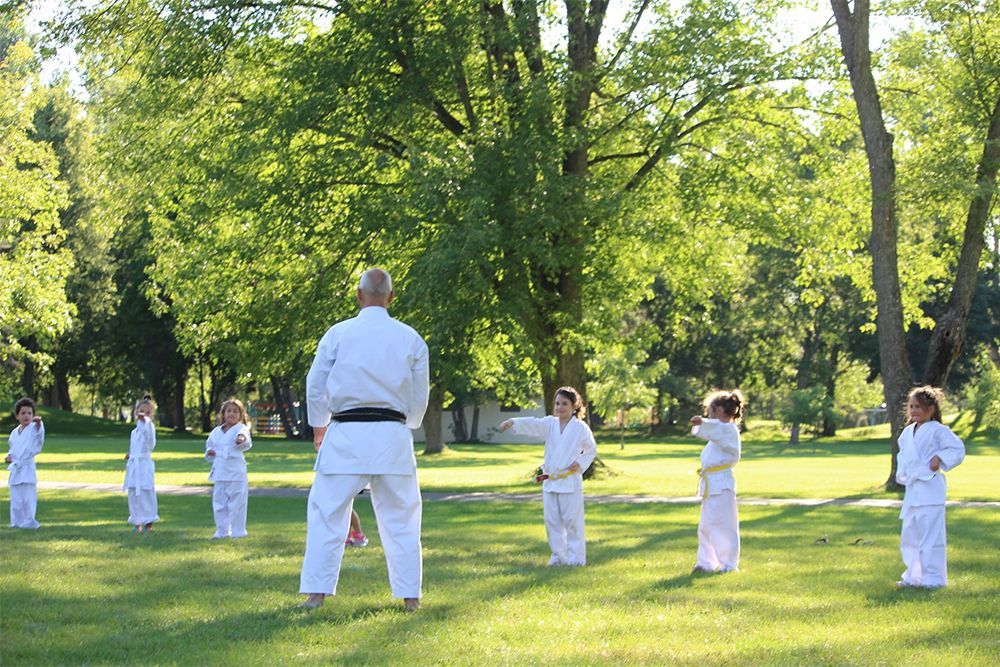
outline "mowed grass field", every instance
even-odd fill
[[[843,431],[837,438],[803,442],[794,448],[774,428],[751,428],[744,438],[742,459],[736,471],[740,496],[769,498],[896,497],[880,488],[889,474],[888,426]],[[694,438],[681,436],[652,439],[628,438],[622,450],[617,434],[597,433],[598,451],[611,473],[587,482],[585,493],[666,496],[692,496],[696,492],[700,452],[704,443]],[[541,444],[452,444],[443,455],[417,456],[421,489],[439,492],[537,492],[530,475],[543,458]],[[119,483],[123,480],[130,425],[106,424],[81,416],[48,413],[46,448],[38,458],[39,480],[64,482]],[[259,435],[247,457],[251,487],[310,487],[315,453],[311,443]],[[967,460],[948,476],[950,500],[1000,500],[1000,437],[995,430],[968,437],[961,419],[955,429],[966,438]],[[204,459],[204,438],[160,431],[155,456],[158,485],[206,485],[210,466]]]
[[[609,664],[856,664],[997,665],[1000,658],[1000,511],[989,508],[948,509],[950,587],[940,591],[895,590],[900,571],[897,510],[861,507],[741,506],[742,571],[729,575],[693,576],[698,506],[688,505],[593,504],[587,507],[588,567],[549,569],[540,502],[426,502],[424,506],[425,606],[416,614],[405,614],[389,594],[384,558],[369,500],[356,503],[372,544],[346,552],[338,595],[315,613],[297,612],[298,576],[305,539],[305,498],[250,498],[248,539],[210,542],[213,526],[209,496],[161,496],[158,530],[148,537],[129,533],[124,495],[46,490],[39,493],[40,531],[0,529],[0,665],[84,664],[249,665],[296,664],[602,665]],[[749,439],[737,474],[741,495],[818,497],[880,495],[873,489],[886,474],[887,458],[875,437],[810,444],[791,452],[775,441]],[[599,443],[603,457],[618,475],[587,483],[587,493],[692,494],[699,445],[680,438],[656,442]],[[536,489],[524,479],[541,457],[540,446],[460,445],[441,457],[419,457],[422,488],[436,491]],[[41,480],[120,482],[128,431],[76,425],[77,435],[62,431],[56,415],[38,468]],[[252,484],[309,486],[312,454],[307,445],[259,438],[249,455]],[[969,458],[948,478],[951,498],[997,499],[1000,448],[988,438],[969,441]],[[161,437],[156,454],[158,483],[207,484],[200,439]],[[0,488],[0,511],[6,520],[8,491]]]

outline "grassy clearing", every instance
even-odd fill
[[[389,596],[383,557],[368,500],[357,503],[373,545],[346,554],[339,595],[316,613],[293,612],[304,541],[305,498],[251,498],[249,539],[213,543],[210,501],[205,497],[161,497],[158,532],[142,538],[127,531],[125,499],[106,494],[41,492],[38,532],[2,530],[2,596],[0,664],[41,664],[535,664],[929,664],[994,665],[1000,660],[1000,553],[996,549],[1000,513],[983,509],[948,510],[951,587],[941,591],[894,591],[892,584],[902,570],[898,552],[898,521],[893,510],[838,507],[742,507],[743,571],[732,575],[692,578],[697,507],[593,505],[587,509],[590,566],[578,569],[548,568],[540,503],[427,503],[424,508],[425,608],[407,616]],[[873,543],[854,547],[858,537]],[[813,543],[827,535],[827,546]]]
[[[888,475],[887,427],[846,430],[837,438],[804,442],[794,449],[767,427],[752,430],[744,441],[744,456],[736,471],[740,494],[749,497],[892,497],[879,488]],[[587,482],[587,493],[693,496],[701,444],[694,439],[680,436],[654,439],[628,438],[622,450],[614,434],[598,434],[599,454],[616,475]],[[129,426],[117,425],[102,431],[103,422],[74,415],[48,413],[48,436],[44,452],[38,457],[39,479],[46,481],[116,483],[123,481]],[[487,491],[524,492],[538,490],[528,477],[541,460],[541,445],[454,444],[442,455],[419,457],[421,487],[428,491]],[[310,487],[314,452],[310,443],[259,436],[247,456],[251,485],[261,487]],[[995,432],[985,432],[967,440],[968,456],[964,464],[948,475],[949,498],[957,500],[1000,500],[1000,440]],[[160,432],[155,456],[158,484],[206,485],[209,468],[203,457],[204,438]]]

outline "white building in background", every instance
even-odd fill
[[[545,416],[544,404],[540,401],[533,407],[502,406],[494,400],[478,407],[479,412],[476,433],[478,441],[486,443],[527,443],[536,441],[525,437],[506,433],[501,436],[498,425],[507,419],[521,417],[540,417]],[[281,435],[285,432],[275,403],[252,402],[247,405],[253,434]],[[443,409],[441,416],[441,430],[444,442],[448,443],[458,441],[456,433],[459,429],[452,409]],[[297,401],[289,409],[289,417],[295,429],[302,427],[304,416],[301,403]],[[468,441],[472,436],[472,426],[475,410],[472,406],[467,406],[463,409]],[[421,428],[414,432],[414,442],[425,442],[425,429]]]
[[[527,408],[502,406],[494,400],[478,407],[479,412],[477,433],[478,441],[488,443],[525,443],[538,441],[527,437],[514,435],[509,432],[501,434],[498,426],[507,419],[522,417],[541,417],[545,416],[544,404],[540,401],[536,406]],[[443,409],[441,415],[443,440],[448,443],[456,441],[456,427],[452,409]],[[470,437],[474,410],[473,406],[467,406],[463,408],[465,421]],[[425,442],[424,428],[414,431],[414,441],[419,442]]]

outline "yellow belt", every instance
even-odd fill
[[[536,482],[541,482],[547,479],[550,480],[557,480],[561,479],[568,478],[580,471],[570,471],[568,469],[560,473],[546,474],[539,475],[536,479]]]
[[[731,463],[704,468],[700,468],[696,471],[699,476],[698,496],[704,497],[707,493],[707,482],[706,475],[711,473],[720,472],[732,468],[737,464]]]

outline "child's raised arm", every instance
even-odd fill
[[[235,448],[239,451],[244,452],[252,448],[252,439],[248,427],[241,425],[240,430],[235,439]]]
[[[500,425],[500,430],[505,431],[510,430],[512,434],[521,435],[544,439],[547,435],[548,431],[548,425],[547,418],[543,418],[525,417],[526,418],[518,418],[508,419]]]

